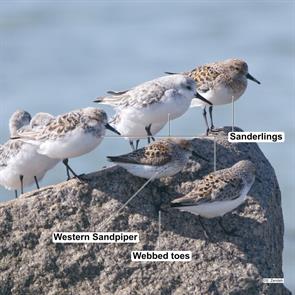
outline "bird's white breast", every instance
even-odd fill
[[[147,133],[145,129],[146,126],[140,123],[132,121],[130,119],[123,115],[120,119],[118,123],[114,124],[114,128],[120,132],[122,136],[126,137],[126,139],[138,139],[145,138],[147,137]],[[152,123],[151,127],[151,131],[152,135],[156,135],[165,125],[165,122],[161,123]]]
[[[209,101],[214,105],[222,105],[232,103],[232,101],[236,101],[244,92],[246,88],[246,87],[240,89],[235,91],[234,92],[232,88],[224,86],[225,85],[221,84],[211,89],[204,93],[200,93],[205,99]],[[206,103],[196,98],[194,98],[191,103],[190,107],[196,107],[209,106]]]
[[[182,211],[186,211],[196,215],[199,215],[206,218],[211,218],[220,217],[233,210],[239,206],[245,201],[247,194],[249,191],[254,181],[251,184],[245,185],[243,189],[241,190],[240,195],[238,198],[231,200],[230,199],[226,200],[209,202],[194,206],[180,207],[179,209]]]
[[[37,146],[26,143],[22,145],[20,150],[15,157],[11,157],[11,158],[8,162],[6,167],[0,170],[0,184],[9,189],[19,189],[21,184],[20,179],[20,175],[24,176],[23,177],[23,185],[27,186],[31,185],[34,181],[34,175],[40,181],[44,176],[47,171],[55,166],[59,162],[56,160],[50,159],[47,157],[42,155],[37,152]]]
[[[51,158],[55,159],[59,159],[61,160],[67,158],[71,158],[80,156],[89,152],[96,148],[102,141],[103,137],[99,137],[95,136],[91,133],[86,133],[80,129],[76,129],[62,137],[53,140],[51,139],[44,142],[40,144],[38,151],[40,154],[45,155]]]
[[[117,163],[117,164],[125,169],[130,173],[134,175],[139,177],[148,179],[152,177],[157,178],[172,176],[179,172],[183,167],[177,164],[173,165],[173,163],[167,164],[160,166],[143,165],[124,163]]]

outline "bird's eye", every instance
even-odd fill
[[[239,68],[237,67],[234,68],[238,71],[239,71]]]
[[[192,86],[191,85],[187,85],[186,87],[188,90],[192,90]]]

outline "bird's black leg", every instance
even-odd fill
[[[19,197],[18,196],[18,193],[16,189],[15,191],[15,198]]]
[[[36,176],[34,176],[34,178],[37,189],[40,189],[38,181]]]
[[[206,238],[206,239],[211,240],[210,234],[208,233],[204,224],[203,225],[202,217],[200,216],[198,216],[198,219],[201,226],[203,230],[204,234]]]
[[[155,139],[152,134],[151,131],[151,124],[147,126],[146,125],[145,129],[147,133],[148,136],[148,143],[150,143],[150,140],[149,139],[153,139],[151,140],[155,141]]]
[[[63,163],[66,167],[67,181],[71,179],[70,172],[68,166],[68,159],[64,159],[63,162]]]
[[[238,236],[238,234],[236,234],[237,229],[235,228],[234,228],[230,230],[228,229],[224,226],[222,217],[219,217],[218,220],[219,225],[224,232],[225,233],[230,236]]]
[[[19,178],[20,178],[21,186],[21,194],[25,193],[24,192],[23,187],[23,175],[20,175]]]
[[[211,106],[210,104],[209,109],[210,123],[211,124],[210,129],[211,130],[213,130],[214,129],[213,118],[212,114],[213,108],[212,104]]]
[[[129,140],[129,143],[133,151],[135,150],[135,149],[134,145],[133,140]]]
[[[138,138],[136,141],[136,146],[135,147],[137,148],[135,148],[137,151],[139,144],[140,140]]]
[[[65,159],[62,161],[65,166],[66,166],[67,170],[68,179],[70,179],[70,173],[68,172],[70,172],[75,176],[73,177],[77,178],[82,181],[84,180],[82,176],[81,175],[77,175],[69,165],[68,163],[68,159]]]
[[[210,134],[209,133],[209,129],[210,131],[207,118],[207,114],[206,107],[204,107],[203,110],[203,115],[207,129],[206,130],[206,135]]]
[[[213,122],[213,116],[212,112],[213,110],[213,106],[209,106],[210,123],[211,124],[210,131],[213,132],[217,132],[221,130],[220,128],[215,128]]]

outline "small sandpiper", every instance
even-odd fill
[[[38,146],[37,150],[39,154],[44,155],[52,159],[61,160],[68,170],[76,177],[82,179],[82,177],[78,176],[68,164],[68,159],[70,158],[77,157],[90,152],[100,144],[104,137],[106,128],[118,134],[119,134],[116,130],[107,123],[107,114],[101,109],[89,107],[87,108],[77,110],[58,116],[49,122],[42,130],[23,132],[18,134],[20,139],[25,142]],[[68,179],[70,176],[68,173]]]
[[[58,162],[58,161],[39,154],[36,146],[22,141],[18,139],[14,140],[9,140],[0,147],[1,152],[0,155],[0,184],[9,190],[14,189],[15,191],[15,195],[17,198],[17,191],[19,188],[22,194],[25,186],[29,186],[35,181],[37,188],[39,188],[39,182],[44,176],[47,171],[55,166]],[[16,111],[12,116],[9,123],[11,137],[17,136],[24,132],[30,132],[42,127],[41,125],[46,123],[46,120],[43,115],[37,114],[30,120],[31,117],[29,113],[24,111]],[[34,128],[31,127],[33,124]]]
[[[153,139],[153,135],[152,131],[157,132],[170,120],[176,119],[181,116],[187,111],[191,104],[192,99],[195,97],[208,103],[210,103],[202,97],[196,92],[196,86],[195,82],[192,78],[181,75],[169,75],[152,80],[139,85],[129,90],[119,92],[109,91],[110,96],[99,97],[94,101],[96,102],[112,106],[117,110],[116,117],[120,116],[118,125],[121,135],[130,139],[130,143],[133,149],[132,138],[136,138],[145,136],[149,138]],[[157,123],[157,128],[152,127]]]
[[[172,176],[181,171],[188,161],[192,154],[199,156],[193,150],[191,141],[183,139],[166,138],[155,142],[145,147],[124,155],[118,156],[108,156],[109,160],[117,164],[125,169],[130,173],[136,176],[147,179],[152,178],[158,178]]]
[[[213,172],[198,181],[192,191],[183,197],[178,198],[172,201],[170,205],[175,208],[181,211],[185,211],[201,217],[208,218],[223,217],[226,213],[230,212],[242,204],[246,199],[247,194],[251,188],[255,180],[255,173],[256,171],[255,166],[250,160],[242,160],[235,164],[231,167]],[[226,231],[224,227],[219,219],[220,224],[224,230]]]
[[[214,131],[213,117],[212,116],[213,106],[227,104],[237,100],[243,94],[247,87],[247,81],[248,79],[260,84],[260,82],[248,73],[248,66],[246,62],[240,59],[228,59],[228,60],[211,63],[200,66],[190,71],[181,73],[184,75],[192,78],[196,81],[197,92],[208,101],[209,101],[213,104],[209,106],[209,112],[211,124],[210,129],[208,122],[206,109],[207,103],[198,99],[193,99],[191,103],[191,107],[203,107],[203,114],[207,129],[206,132],[208,135],[209,131]],[[169,74],[176,74],[169,72],[165,72]]]

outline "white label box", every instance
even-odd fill
[[[281,143],[285,141],[285,133],[283,132],[229,132],[228,135],[228,141],[233,143],[238,142],[247,142],[252,143],[250,142],[270,143]]]
[[[54,232],[52,235],[52,239],[53,243],[139,243],[139,234],[135,232]]]
[[[192,260],[192,255],[191,251],[132,251],[131,254],[131,260],[134,261],[170,261],[170,262],[174,261],[178,261],[187,262]]]

